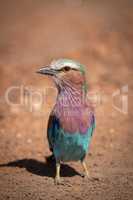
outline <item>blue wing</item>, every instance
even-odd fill
[[[55,141],[55,140],[57,136],[57,132],[59,131],[57,131],[60,127],[59,121],[56,116],[52,113],[50,114],[52,115],[50,115],[48,123],[47,136],[50,150],[53,152],[53,148]]]

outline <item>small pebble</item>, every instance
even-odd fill
[[[0,130],[2,134],[3,133],[6,131],[3,129]]]
[[[110,133],[114,133],[115,131],[113,128],[109,130]]]
[[[33,141],[29,138],[28,140],[27,138],[27,143],[31,144],[32,142]]]
[[[16,136],[17,138],[21,138],[22,136],[19,132]]]

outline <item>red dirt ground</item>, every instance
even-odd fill
[[[133,48],[133,5],[131,1],[88,1],[84,0],[64,1],[50,1],[52,2],[31,0],[17,1],[13,0],[0,2],[0,102],[0,200],[25,200],[62,199],[66,200],[75,199],[81,200],[85,199],[94,200],[133,200],[133,151],[132,116],[129,112],[133,108],[132,97],[132,93],[133,85],[132,80],[133,74],[132,70],[133,62],[132,56]],[[78,60],[87,66],[87,77],[89,84],[90,91],[95,92],[102,98],[96,103],[96,113],[97,125],[91,146],[90,152],[87,158],[87,163],[92,179],[88,180],[84,180],[80,175],[82,169],[79,163],[67,163],[62,166],[62,178],[66,185],[56,186],[53,180],[55,171],[54,166],[50,165],[45,162],[45,157],[50,154],[48,147],[46,136],[46,130],[49,113],[55,101],[56,95],[52,81],[45,77],[38,76],[35,72],[39,67],[48,64],[53,58],[67,57]],[[12,86],[18,86],[24,89],[22,96],[25,100],[21,105],[15,106],[8,105],[6,99],[7,89]],[[123,87],[128,85],[128,92],[123,92],[124,98],[128,98],[128,114],[125,114],[115,109],[121,106],[119,95],[112,99],[112,94]],[[46,89],[47,87],[51,87],[47,92],[47,102],[45,101],[43,106],[38,106],[39,99],[34,96],[32,104],[30,97],[31,91],[38,91]],[[11,94],[10,99],[14,102],[19,102],[21,93],[17,90]]]

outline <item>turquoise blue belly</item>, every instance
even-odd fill
[[[94,127],[93,126],[89,128],[86,134],[82,134],[78,133],[72,134],[65,132],[65,134],[63,129],[59,129],[56,133],[54,139],[53,146],[53,152],[57,160],[60,160],[65,162],[68,161],[75,161],[82,160],[87,152],[88,150],[91,138]]]

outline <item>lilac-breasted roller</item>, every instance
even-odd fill
[[[89,146],[95,125],[95,121],[94,114],[92,107],[86,98],[87,91],[87,87],[85,75],[85,67],[81,64],[73,60],[67,59],[59,59],[55,60],[48,66],[42,68],[37,72],[39,73],[51,76],[54,81],[58,91],[56,102],[54,107],[49,118],[47,134],[48,141],[50,150],[51,150],[56,161],[56,172],[55,181],[57,184],[60,183],[60,166],[61,162],[74,161],[81,161],[86,176],[89,177],[89,175],[85,161],[85,158],[89,148]]]

